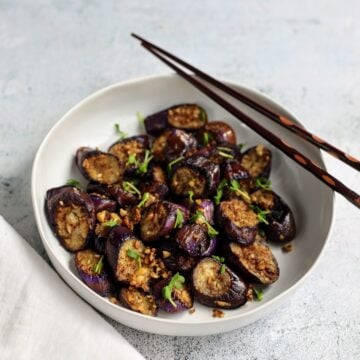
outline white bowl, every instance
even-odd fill
[[[47,189],[64,184],[70,178],[83,179],[74,163],[74,155],[77,148],[81,146],[99,147],[104,150],[117,139],[114,130],[114,123],[120,123],[121,129],[132,135],[145,132],[135,115],[138,110],[143,114],[150,114],[177,103],[197,102],[207,110],[210,119],[224,120],[234,127],[239,142],[244,142],[249,146],[265,141],[224,110],[176,75],[168,75],[143,78],[113,85],[99,91],[83,100],[62,117],[49,132],[41,144],[34,161],[32,175],[32,201],[38,228],[46,251],[54,266],[64,280],[84,299],[101,312],[125,325],[148,332],[169,335],[191,336],[212,334],[229,331],[246,325],[260,318],[286,300],[302,282],[314,267],[323,250],[330,231],[333,215],[334,197],[332,192],[313,176],[267,143],[273,152],[273,165],[271,175],[273,187],[289,204],[294,213],[298,231],[292,252],[284,254],[279,246],[271,246],[279,263],[280,271],[280,279],[265,290],[262,302],[250,302],[238,309],[225,311],[225,318],[212,318],[212,309],[196,304],[196,310],[193,315],[186,312],[174,315],[161,313],[155,318],[139,314],[113,304],[107,299],[101,297],[87,287],[79,278],[73,266],[73,256],[63,248],[53,234],[47,222],[44,211],[44,199]],[[240,108],[316,162],[324,168],[324,163],[319,150],[244,105],[237,103]],[[279,105],[263,95],[239,85],[229,84],[245,92],[254,100],[264,104],[295,121],[294,117]]]

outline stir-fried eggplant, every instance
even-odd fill
[[[191,208],[193,213],[195,213],[195,214],[199,212],[203,215],[205,221],[206,221],[211,225],[215,224],[214,223],[214,203],[209,199],[195,199],[193,203]]]
[[[185,131],[178,129],[173,129],[169,134],[167,138],[167,142],[165,150],[165,159],[170,162],[182,156],[188,156],[192,152],[196,151],[197,142],[195,138],[192,134],[186,133]]]
[[[223,230],[230,240],[244,245],[249,245],[254,241],[258,230],[259,220],[256,213],[243,201],[238,199],[233,199],[221,202],[217,210],[217,219]]]
[[[97,182],[103,184],[113,184],[119,182],[122,178],[123,174],[123,170],[120,165],[117,157],[110,153],[106,153],[98,150],[87,147],[82,147],[77,150],[76,157],[76,163],[80,171],[86,179]]]
[[[156,304],[154,296],[132,286],[127,287],[123,287],[120,289],[118,298],[121,304],[125,307],[136,312],[143,314],[153,316],[157,316],[158,308]]]
[[[185,283],[185,279],[181,275],[177,273],[172,278],[164,279],[156,283],[152,288],[152,293],[159,308],[167,312],[176,313],[184,310],[189,309],[193,306],[193,299],[191,293],[187,287]]]
[[[132,174],[139,170],[139,164],[143,163],[147,151],[149,151],[149,139],[147,135],[136,135],[116,142],[110,146],[108,152],[116,156],[118,159],[121,165],[125,170],[127,174]]]
[[[217,237],[210,237],[206,226],[202,224],[186,224],[177,232],[175,236],[175,240],[178,244],[179,248],[183,250],[191,256],[195,257],[202,256],[209,256],[213,254],[215,250],[217,243]]]
[[[214,142],[217,144],[222,144],[226,143],[231,144],[236,144],[236,136],[234,131],[231,126],[221,121],[210,121],[199,131],[198,136],[199,140],[202,144],[206,146]]]
[[[169,194],[169,190],[168,186],[164,183],[153,181],[149,182],[144,182],[139,185],[139,190],[143,193],[147,193],[151,194],[158,200],[164,200]]]
[[[233,180],[237,181],[241,189],[242,189],[248,192],[252,189],[253,185],[253,179],[250,175],[248,171],[242,166],[240,161],[236,159],[232,160],[227,160],[221,164],[221,171],[224,178],[230,182]]]
[[[262,144],[251,148],[246,151],[243,155],[241,160],[241,164],[249,173],[253,178],[261,177],[268,178],[270,174],[271,169],[272,155],[271,151],[263,145]]]
[[[211,196],[215,191],[220,179],[220,167],[204,157],[193,156],[175,164],[172,172],[170,182],[170,186],[173,193],[178,196],[187,197],[190,191],[193,193],[194,198]]]
[[[93,236],[96,223],[94,205],[89,195],[77,187],[69,186],[61,186],[63,187],[54,188],[47,191],[45,206],[46,214],[53,231],[64,247],[68,250],[73,252],[84,249]]]
[[[169,127],[171,127],[186,130],[195,130],[199,129],[205,125],[207,121],[207,116],[205,110],[199,106],[195,104],[180,104],[161,111],[146,117],[144,122],[147,133],[154,136],[158,135]]]
[[[287,242],[294,239],[296,232],[296,227],[294,217],[292,211],[282,198],[272,191],[270,190],[258,190],[251,194],[252,203],[264,210],[269,212],[266,217],[266,225],[265,229],[268,239],[275,242]]]
[[[246,303],[247,299],[247,292],[248,286],[244,281],[224,264],[212,258],[204,258],[195,267],[192,274],[192,287],[195,299],[202,304],[207,306],[228,309],[236,308]]]
[[[152,162],[152,163],[149,164],[148,170],[145,177],[146,181],[148,181],[152,182],[152,181],[166,184],[167,180],[167,176],[165,170],[158,164],[156,164]]]
[[[250,281],[267,285],[276,282],[279,276],[279,268],[276,260],[270,248],[266,245],[264,241],[256,240],[251,244],[246,246],[234,242],[224,243],[224,247],[223,252],[225,257],[234,268],[247,279]]]
[[[111,284],[110,276],[107,271],[104,262],[104,256],[97,253],[91,250],[83,250],[77,252],[75,256],[75,266],[77,270],[80,277],[85,284],[97,293],[102,296],[107,296],[111,291],[113,287],[112,282]]]
[[[175,228],[183,225],[189,219],[189,210],[180,205],[166,201],[158,201],[144,210],[140,224],[140,231],[142,240],[148,242],[153,241],[169,235]]]
[[[95,211],[96,213],[99,212],[106,210],[110,212],[115,212],[117,208],[117,204],[115,200],[110,199],[104,195],[94,193],[90,193],[90,197],[94,205]]]

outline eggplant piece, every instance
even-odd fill
[[[106,153],[98,150],[87,147],[82,147],[77,150],[76,155],[76,163],[80,171],[86,179],[97,182],[103,184],[113,184],[121,181],[123,174],[123,170],[120,165],[117,157],[110,153]]]
[[[191,134],[185,132],[185,131],[178,129],[174,129],[168,134],[167,138],[165,150],[165,158],[168,162],[178,158],[182,156],[189,156],[189,153],[196,150],[197,144],[195,137]]]
[[[239,184],[242,189],[248,192],[253,188],[253,179],[250,175],[248,171],[242,166],[240,161],[236,159],[232,160],[227,160],[222,163],[221,168],[221,172],[224,178],[229,181],[236,180]]]
[[[178,196],[187,197],[189,192],[192,191],[195,199],[196,198],[211,196],[216,190],[216,188],[220,180],[220,169],[218,165],[213,163],[205,157],[196,156],[192,156],[174,165],[172,171],[170,182],[170,187],[174,194]]]
[[[270,248],[266,245],[264,241],[255,240],[253,243],[247,246],[241,245],[234,242],[224,243],[224,255],[226,259],[234,268],[237,271],[250,281],[267,285],[274,283],[279,277],[279,269],[278,264]]]
[[[65,249],[72,252],[84,249],[93,236],[96,224],[95,211],[93,203],[89,195],[79,188],[71,186],[63,186],[48,190],[46,195],[45,206],[46,215],[49,223],[53,231]]]
[[[248,172],[254,178],[260,177],[269,178],[271,169],[272,158],[272,154],[270,150],[263,145],[261,143],[259,146],[253,147],[249,149],[242,155],[241,164]]]
[[[118,298],[121,305],[129,309],[139,313],[151,316],[157,316],[158,308],[156,304],[154,296],[132,286],[127,286],[129,287],[124,287],[120,289]]]
[[[207,227],[201,224],[186,224],[177,232],[175,236],[175,240],[180,248],[191,256],[195,257],[204,256],[209,256],[213,254],[215,250],[217,243],[217,238],[208,236]]]
[[[105,255],[106,253],[106,245],[107,237],[99,234],[100,235],[95,235],[92,242],[92,248],[98,253],[102,255]],[[110,227],[107,232],[109,233],[110,231]]]
[[[147,135],[136,135],[116,142],[109,147],[108,152],[116,156],[118,159],[121,165],[125,170],[125,173],[129,175],[135,173],[138,168],[134,163],[129,161],[129,157],[131,156],[135,157],[136,161],[141,162],[144,160],[145,153],[149,148],[149,139]]]
[[[135,205],[139,202],[138,196],[123,189],[123,188],[120,184],[108,185],[102,185],[90,182],[87,187],[87,193],[95,193],[103,195],[115,200],[120,207],[124,207],[128,206]]]
[[[169,193],[169,187],[164,183],[153,181],[149,182],[140,183],[139,188],[139,189],[142,193],[146,193],[147,192],[151,194],[156,197],[157,200],[163,200],[168,197]]]
[[[224,144],[226,143],[236,145],[236,136],[234,131],[231,126],[224,122],[220,121],[211,121],[206,124],[198,133],[198,139],[203,145],[207,145],[215,142],[217,144]]]
[[[75,266],[82,281],[89,287],[101,296],[105,296],[109,295],[113,288],[110,278],[105,266],[103,256],[89,249],[87,250],[78,251],[75,256]]]
[[[158,164],[150,163],[147,174],[146,175],[146,180],[151,182],[155,182],[162,183],[166,184],[167,180],[167,178],[166,171]]]
[[[217,210],[217,219],[219,224],[231,242],[233,241],[243,245],[248,245],[254,242],[257,231],[258,233],[259,221],[257,215],[244,201],[237,199],[233,199],[221,202]]]
[[[159,250],[160,255],[164,264],[165,264],[166,268],[174,272],[179,272],[185,274],[189,273],[195,266],[200,259],[191,256],[184,251],[180,250],[174,243],[164,242],[161,246]]]
[[[239,307],[245,304],[247,300],[247,294],[248,286],[243,280],[230,269],[227,266],[212,258],[207,257],[200,261],[193,270],[192,277],[192,287],[195,299],[200,303],[206,306],[227,309],[231,309]]]
[[[146,130],[148,134],[156,136],[165,130],[170,127],[187,130],[195,130],[199,129],[204,126],[207,121],[207,115],[204,109],[199,106],[195,104],[180,104],[161,111],[146,117],[144,122]]]
[[[117,208],[117,202],[103,195],[94,193],[90,193],[90,197],[94,205],[95,211],[97,213],[106,210],[110,212],[115,212]]]
[[[201,212],[203,214],[204,218],[209,224],[213,225],[214,223],[214,203],[209,199],[195,199],[193,203],[192,208],[192,212],[197,213],[197,212]]]
[[[156,283],[152,288],[151,292],[154,297],[158,307],[163,310],[170,313],[176,313],[192,308],[193,304],[193,299],[191,293],[184,283],[179,289],[175,286],[172,286],[172,280],[175,276],[178,277],[182,275],[175,274],[173,278],[164,279]],[[165,298],[164,293],[164,288],[168,287],[168,298]]]
[[[169,235],[174,229],[176,224],[176,220],[179,210],[182,214],[184,224],[189,218],[189,211],[184,207],[178,204],[173,203],[166,201],[158,201],[146,208],[142,216],[140,224],[140,231],[141,237],[143,241],[148,242],[154,241],[162,237]]]
[[[162,133],[156,138],[154,140],[152,146],[152,153],[155,161],[160,163],[165,162],[166,157],[167,141],[167,140],[170,135],[172,131],[170,128]]]

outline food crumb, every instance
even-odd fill
[[[249,286],[247,290],[246,295],[247,301],[252,301],[254,300],[253,287],[254,286],[250,285]]]
[[[192,307],[189,311],[189,315],[190,313],[191,315],[194,314],[195,310],[194,306],[193,309]]]
[[[213,309],[213,314],[211,315],[215,318],[223,318],[225,315],[223,311],[219,309]]]
[[[110,302],[116,305],[119,305],[119,303],[118,299],[114,296],[110,296],[109,299]]]
[[[290,243],[288,243],[282,246],[282,251],[287,253],[292,251],[293,249],[293,245]]]

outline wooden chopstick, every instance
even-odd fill
[[[357,170],[360,171],[360,161],[353,156],[344,152],[326,141],[297,125],[286,117],[278,114],[251,99],[247,96],[240,92],[231,88],[195,67],[188,63],[165,50],[150,42],[135,34],[131,34],[132,36],[173,60],[191,71],[199,77],[214,85],[226,93],[241,101],[250,107],[287,129],[325,151],[331,155]]]
[[[302,154],[265,128],[252,119],[212,90],[189,74],[185,72],[156,51],[149,43],[142,42],[142,46],[179,74],[182,77],[193,85],[202,92],[212,99],[245,124],[284,153],[289,157],[315,176],[330,188],[344,196],[349,201],[359,208],[360,208],[360,196],[337,179],[322,169],[308,158]]]

